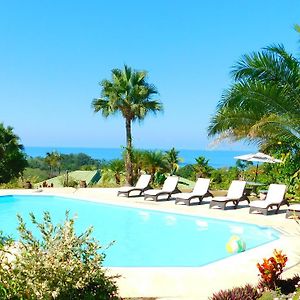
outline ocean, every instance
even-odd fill
[[[220,150],[199,150],[179,149],[175,149],[179,151],[179,155],[183,160],[181,166],[195,163],[195,158],[202,156],[209,160],[209,165],[215,168],[229,167],[235,165],[236,161],[234,158],[236,156],[246,154],[251,151],[242,151]],[[45,157],[47,152],[57,151],[62,154],[73,154],[84,153],[90,156],[95,159],[100,159],[109,160],[114,159],[121,158],[121,154],[124,149],[118,148],[93,148],[71,147],[25,147],[25,152],[28,156],[35,157]],[[169,150],[171,149],[160,149],[163,151]]]

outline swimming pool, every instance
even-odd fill
[[[0,230],[17,238],[16,228],[17,224],[16,214],[20,214],[29,226],[29,213],[33,212],[40,221],[43,211],[49,211],[55,224],[64,220],[66,210],[70,210],[70,216],[77,215],[76,230],[80,233],[90,226],[94,227],[93,236],[100,241],[101,246],[106,246],[115,241],[113,245],[105,250],[106,256],[103,266],[116,267],[192,267],[201,266],[231,256],[226,251],[225,245],[232,235],[237,235],[243,239],[249,249],[265,244],[279,238],[279,233],[271,228],[242,223],[170,213],[99,203],[62,197],[38,195],[12,195],[8,196],[0,196]]]

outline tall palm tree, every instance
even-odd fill
[[[282,45],[266,47],[260,52],[244,56],[233,68],[232,73],[234,81],[233,85],[224,93],[220,102],[218,103],[216,115],[211,119],[208,134],[212,136],[216,135],[227,138],[231,138],[235,140],[246,140],[258,144],[262,149],[278,143],[300,144],[300,61],[287,52]]]
[[[92,105],[94,112],[101,112],[104,117],[120,113],[125,120],[126,134],[126,157],[125,161],[126,169],[126,180],[128,184],[132,185],[132,135],[131,130],[132,122],[138,120],[140,121],[144,119],[149,112],[155,113],[162,110],[163,106],[158,100],[151,100],[154,95],[158,94],[157,90],[154,85],[147,83],[146,79],[147,75],[147,71],[140,71],[134,70],[125,65],[123,70],[117,69],[112,69],[112,76],[111,80],[103,80],[100,84],[102,88],[101,97],[93,100]]]

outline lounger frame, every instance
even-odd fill
[[[140,193],[134,196],[141,196],[148,188],[149,190],[149,186],[145,188],[143,188],[131,187],[133,188],[125,191],[123,191],[119,190],[117,196],[121,195],[125,195],[126,197],[130,197],[130,192],[136,191],[140,191],[138,192]]]
[[[130,193],[135,191],[140,193],[134,196],[138,196],[137,197],[142,195],[146,190],[150,188],[149,186],[151,178],[152,177],[148,174],[142,174],[139,179],[136,185],[131,187],[125,188],[124,190],[120,189],[117,194],[117,196],[124,195],[127,197],[130,197]],[[141,179],[144,179],[144,181],[142,181],[142,184],[139,184],[139,183]]]
[[[144,200],[146,200],[150,198],[151,199],[154,201],[158,201],[159,200],[158,197],[160,196],[167,195],[167,198],[163,200],[169,200],[171,197],[172,193],[174,193],[174,191],[169,192],[165,191],[162,191],[154,195],[146,194],[144,196]]]
[[[175,200],[175,204],[180,203],[178,202],[182,202],[184,203],[188,206],[190,206],[191,200],[196,199],[198,198],[199,202],[198,204],[201,204],[202,202],[205,197],[213,197],[213,194],[209,191],[208,191],[203,195],[192,195],[188,198],[184,199],[184,198],[177,197]]]
[[[234,209],[238,209],[237,208],[240,202],[245,201],[247,201],[249,205],[250,203],[250,201],[245,193],[243,196],[237,199],[233,199],[223,200],[212,199],[210,202],[209,208],[215,207],[216,206],[224,210],[227,204],[228,203],[232,202],[234,205]]]
[[[260,207],[250,206],[249,213],[251,213],[255,211],[257,212],[261,212],[263,215],[267,215],[270,207],[271,209],[276,206],[275,214],[278,214],[280,207],[280,206],[285,205],[289,206],[290,205],[288,201],[285,199],[283,199],[283,201],[281,203],[277,204],[272,203],[263,208]]]
[[[300,218],[300,210],[296,210],[292,208],[288,208],[286,212],[286,216],[284,217],[288,218],[294,216]]]
[[[163,200],[169,200],[172,194],[179,191],[180,192],[177,187],[178,182],[179,178],[176,176],[169,176],[164,183],[163,188],[164,189],[159,190],[154,194],[149,194],[145,193],[144,196],[144,200],[151,199],[155,201],[158,201],[160,196],[167,195],[167,198]],[[168,183],[172,186],[166,186],[164,185]],[[171,180],[174,181],[170,183]],[[151,190],[152,189],[148,190],[151,191]],[[168,179],[168,182],[167,181]]]

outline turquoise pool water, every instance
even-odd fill
[[[244,240],[248,250],[279,238],[279,233],[273,229],[244,223],[231,222],[214,219],[153,211],[99,203],[55,196],[24,196],[14,195],[12,196],[0,196],[0,230],[17,238],[17,221],[16,214],[20,214],[29,223],[29,213],[33,212],[40,221],[43,211],[49,211],[54,222],[64,221],[65,210],[70,210],[70,216],[77,215],[76,230],[80,233],[90,226],[94,227],[93,236],[98,239],[101,245],[105,246],[115,241],[113,245],[105,250],[106,258],[104,262],[104,266],[137,267],[190,267],[201,266],[231,256],[226,251],[225,245],[232,235],[237,235]]]

